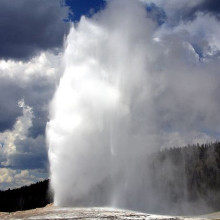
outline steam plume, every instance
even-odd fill
[[[109,2],[107,8],[90,19],[83,17],[77,26],[73,26],[67,38],[65,51],[63,59],[64,71],[51,105],[50,121],[47,126],[47,136],[49,152],[52,186],[55,192],[55,204],[62,205],[114,206],[148,211],[152,206],[156,206],[159,201],[154,199],[155,196],[147,177],[147,155],[164,147],[184,145],[190,143],[207,141],[215,138],[210,131],[217,130],[219,119],[218,114],[220,105],[215,93],[219,86],[216,80],[218,61],[212,57],[201,59],[192,45],[194,35],[191,36],[190,29],[185,28],[186,35],[179,35],[180,28],[167,31],[166,27],[160,27],[146,14],[145,5],[138,1],[113,0]],[[209,42],[202,42],[208,46]],[[200,45],[203,50],[205,45]]]

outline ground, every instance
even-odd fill
[[[10,213],[0,213],[0,219],[42,219],[40,220],[49,219],[59,219],[92,220],[99,220],[103,219],[110,220],[192,220],[213,219],[220,219],[220,213],[214,213],[209,215],[198,217],[185,217],[169,216],[155,215],[151,215],[144,213],[137,212],[110,208],[64,208],[56,207],[52,205],[48,205],[47,207],[30,210],[14,212]]]

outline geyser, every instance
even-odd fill
[[[64,72],[52,103],[51,120],[48,125],[49,154],[51,165],[51,181],[55,191],[55,203],[61,205],[68,205],[72,202],[79,201],[86,205],[117,205],[122,201],[134,179],[132,174],[136,168],[135,162],[145,151],[149,131],[155,129],[148,126],[148,114],[146,114],[147,106],[145,102],[149,99],[147,65],[149,46],[142,42],[152,41],[152,32],[153,24],[145,18],[145,9],[132,0],[122,5],[115,1],[106,11],[91,20],[83,17],[76,28],[72,27],[66,42],[66,47],[64,57]],[[88,196],[91,189],[106,180],[111,182],[107,189],[103,189],[104,193],[100,191],[99,195]],[[106,192],[109,196],[104,195]]]
[[[190,34],[185,39],[176,32],[169,35],[160,31],[161,27],[148,16],[144,4],[138,1],[130,0],[114,0],[108,2],[107,8],[90,18],[82,17],[79,23],[72,27],[66,40],[63,61],[64,70],[52,102],[50,112],[50,120],[47,125],[47,138],[49,149],[49,154],[51,177],[51,185],[55,192],[54,198],[55,204],[63,206],[113,206],[144,211],[159,210],[163,205],[167,205],[165,199],[159,197],[153,188],[153,184],[148,178],[147,155],[163,147],[184,145],[190,143],[205,141],[213,139],[202,131],[216,128],[219,122],[219,117],[214,120],[209,117],[216,115],[218,107],[212,104],[216,102],[215,90],[217,85],[215,80],[217,76],[215,70],[208,77],[206,73],[210,66],[214,70],[215,62],[201,63],[196,52],[188,41]],[[212,105],[212,110],[207,111],[208,105]]]

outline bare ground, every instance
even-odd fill
[[[20,211],[9,213],[0,213],[0,219],[57,219],[64,219],[87,220],[142,220],[192,220],[213,219],[220,219],[220,213],[214,213],[209,215],[198,217],[182,217],[174,216],[152,215],[138,212],[109,208],[66,208],[56,207],[51,204],[43,208],[39,208],[31,210],[24,211]]]

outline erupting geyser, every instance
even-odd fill
[[[149,46],[145,41],[152,41],[152,32],[153,24],[146,19],[146,10],[134,1],[124,3],[114,1],[107,10],[93,19],[82,18],[77,27],[72,27],[67,39],[64,57],[64,72],[52,103],[51,119],[48,125],[47,135],[49,144],[49,154],[51,166],[51,180],[55,193],[55,203],[59,205],[77,204],[81,205],[115,205],[123,206],[127,199],[126,196],[132,186],[136,181],[133,174],[137,175],[136,163],[145,151],[149,133],[154,128],[149,127],[147,108],[149,97],[148,88],[149,78],[147,66]],[[94,187],[98,187],[104,181],[109,181],[106,186],[94,195],[90,195]]]
[[[201,108],[203,101],[194,102],[194,97],[203,96],[212,102],[212,91],[206,94],[205,82],[213,85],[214,81],[206,81],[205,68],[194,65],[198,62],[198,55],[182,37],[173,37],[171,44],[168,33],[162,41],[157,35],[158,25],[147,14],[145,7],[141,2],[132,0],[113,0],[108,3],[106,9],[90,18],[82,17],[80,22],[72,27],[65,43],[65,52],[63,58],[64,70],[58,87],[51,104],[50,119],[47,126],[47,138],[49,149],[49,155],[52,187],[55,192],[55,204],[63,206],[112,206],[147,211],[151,207],[159,204],[160,199],[156,200],[152,186],[147,177],[146,155],[153,151],[166,146],[182,145],[192,141],[207,138],[204,134],[197,131],[197,119],[190,112],[199,109],[203,114],[206,110]],[[191,82],[187,85],[183,82]],[[204,122],[200,120],[199,125]]]

